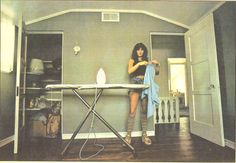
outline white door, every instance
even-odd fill
[[[14,152],[15,154],[18,153],[19,144],[21,144],[20,139],[21,141],[24,136],[24,132],[25,122],[25,99],[24,95],[26,92],[25,93],[26,67],[26,38],[24,30],[22,26],[22,24],[20,24],[18,29],[17,54],[17,63],[16,82],[16,90],[15,109],[15,117],[14,136]]]
[[[185,41],[187,64],[189,93],[190,121],[190,132],[219,145],[224,146],[224,137],[223,130],[222,113],[221,102],[220,89],[218,68],[216,47],[214,27],[213,14],[210,14],[192,27],[190,29],[185,35]]]

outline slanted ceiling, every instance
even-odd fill
[[[23,19],[27,24],[31,24],[40,21],[69,12],[92,12],[113,11],[127,13],[140,13],[148,15],[183,27],[188,28],[192,25],[198,20],[206,14],[213,10],[222,4],[224,2],[210,1],[152,1],[141,1],[143,0],[136,1],[132,0],[118,1],[102,1],[98,0],[93,1],[65,0],[1,0],[1,11],[15,18],[19,15],[23,14]]]

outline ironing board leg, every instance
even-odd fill
[[[101,95],[102,91],[102,90],[99,91],[94,102],[93,103],[91,107],[79,94],[77,90],[73,89],[72,90],[81,101],[86,105],[87,109],[89,109],[89,110],[85,118],[84,119],[78,126],[74,132],[72,136],[67,144],[61,153],[62,157],[64,155],[73,141],[75,137],[78,133],[84,124],[87,119],[94,108],[94,107]]]
[[[71,138],[70,139],[70,140],[65,147],[61,153],[62,157],[63,156],[69,147],[70,145],[73,141],[75,137],[78,133],[85,122],[89,116],[91,112],[92,111],[89,111],[83,121],[82,121],[74,132]]]
[[[94,110],[91,110],[96,117],[105,125],[108,127],[106,128],[109,128],[121,141],[125,144],[126,144],[127,147],[131,150],[132,150],[133,154],[135,154],[135,149],[130,144],[126,142],[124,138],[111,126],[101,115]]]
[[[103,91],[103,89],[100,90],[96,96],[96,97],[91,107],[80,95],[77,90],[73,89],[72,90],[78,98],[82,101],[89,111],[84,119],[77,128],[73,134],[70,140],[62,152],[61,155],[64,155],[67,150],[77,134],[81,128],[84,124],[91,112],[106,126],[127,146],[132,152],[134,157],[136,157],[135,149],[130,144],[126,142],[122,136],[108,123],[103,117],[94,110],[94,107],[101,95]]]

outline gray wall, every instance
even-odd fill
[[[16,54],[17,45],[17,41],[18,31],[17,33],[18,28],[16,28],[15,33],[15,38],[14,65],[13,72],[9,73],[5,73],[1,72],[0,81],[0,140],[2,140],[14,134],[14,127],[15,105],[15,95],[16,75],[16,58],[17,52]]]
[[[214,14],[215,27],[218,58],[220,78],[221,93],[222,101],[223,121],[225,138],[234,142],[235,142],[235,65],[236,43],[236,2],[227,2],[217,10]]]
[[[0,99],[0,140],[1,140],[8,137],[13,135],[14,133],[14,120],[15,96],[15,73],[9,73],[11,74],[1,72],[1,79],[0,94],[1,92]]]
[[[107,23],[101,22],[101,13],[69,13],[64,15],[53,18],[27,26],[27,30],[61,30],[64,32],[63,53],[63,83],[95,83],[97,70],[101,67],[105,70],[107,78],[107,83],[128,83],[129,79],[127,71],[128,60],[130,57],[133,46],[138,42],[142,42],[145,43],[150,51],[150,32],[154,31],[171,32],[183,32],[185,29],[145,15],[139,14],[120,14],[120,23]],[[101,98],[96,107],[100,114],[119,131],[126,131],[126,123],[129,107],[129,100],[127,94],[127,90],[107,90],[103,93],[106,95]],[[68,93],[65,93],[63,101],[63,133],[71,133],[87,111],[81,103],[75,97]],[[78,56],[74,56],[73,52],[73,48],[77,41],[82,49]],[[98,126],[96,132],[105,132],[109,131],[98,122],[94,124]],[[91,102],[93,98],[92,91],[82,91],[81,93],[87,94],[86,99]],[[135,131],[140,130],[139,117],[139,110],[137,116],[135,126]],[[153,121],[150,117],[149,122],[149,130],[154,130],[153,125]],[[89,124],[81,130],[83,132],[88,132]]]
[[[165,97],[169,96],[168,81],[168,58],[185,58],[185,51],[184,40],[184,36],[164,35],[153,35],[152,38],[152,54],[153,58],[157,58],[161,65],[160,74],[160,75],[156,77],[156,80],[158,84],[160,87],[160,95],[161,97]]]

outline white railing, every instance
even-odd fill
[[[169,96],[171,97],[160,97],[160,103],[157,107],[156,105],[156,110],[154,114],[155,125],[156,124],[174,123],[179,123],[179,101],[178,97],[173,97]]]

